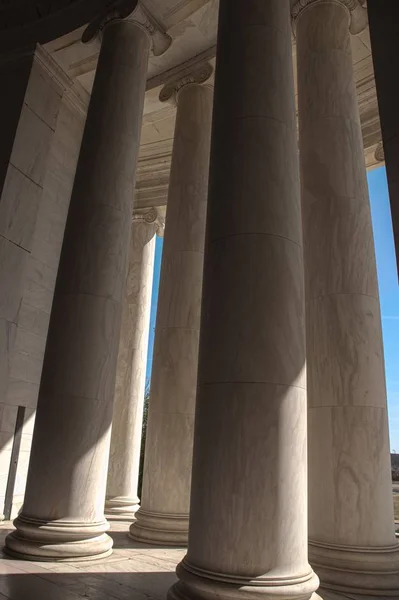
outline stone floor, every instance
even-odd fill
[[[46,563],[15,560],[1,554],[0,567],[0,600],[115,600],[164,600],[168,589],[176,579],[175,568],[186,552],[182,549],[148,546],[134,542],[127,537],[129,522],[114,520],[111,524],[111,535],[114,540],[114,553],[108,558],[100,561],[79,563]],[[0,542],[3,547],[5,537],[12,528],[12,524],[5,522],[0,525]]]

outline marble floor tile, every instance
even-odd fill
[[[114,538],[115,550],[111,556],[101,561],[74,563],[59,563],[28,561],[22,561],[8,557],[3,552],[0,557],[0,600],[164,600],[168,589],[176,581],[175,568],[185,553],[184,549],[147,546],[133,541],[128,536],[130,521],[112,520],[110,535]],[[0,544],[4,544],[5,537],[12,529],[10,522],[0,524]]]

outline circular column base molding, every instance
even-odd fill
[[[321,590],[329,590],[346,594],[393,597],[399,598],[399,544],[377,548],[368,548],[345,546],[339,546],[323,544],[311,541],[309,545],[309,562],[318,575],[321,581]]]
[[[112,554],[113,539],[105,533],[109,528],[107,521],[89,524],[63,521],[45,521],[28,518],[21,515],[14,522],[16,529],[6,537],[4,550],[7,554],[20,559],[36,561],[64,562],[74,562],[98,560],[106,557]]]
[[[152,513],[145,511],[141,508],[136,514],[136,521],[130,527],[129,535],[133,540],[144,543],[157,543],[161,545],[183,547],[187,546],[188,540],[188,526],[189,520],[188,515],[176,515]]]
[[[136,513],[140,507],[140,501],[138,497],[114,497],[106,499],[105,508],[105,512],[111,516],[116,517],[118,516],[126,518],[135,519]]]
[[[311,571],[303,576],[282,578],[259,578],[254,580],[214,573],[209,573],[188,565],[184,559],[177,567],[177,574],[180,580],[169,589],[167,600],[267,600],[275,598],[277,600],[321,600],[315,592],[319,584],[318,577]]]

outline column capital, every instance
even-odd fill
[[[157,208],[153,207],[147,209],[134,209],[132,216],[132,223],[142,223],[150,225],[155,225],[156,229],[156,233],[159,237],[163,237],[164,233],[165,223],[165,218]]]
[[[137,0],[116,0],[111,7],[105,10],[89,23],[82,35],[82,42],[86,43],[90,42],[102,34],[103,29],[112,22],[121,20],[125,20],[135,24],[146,32],[150,38],[152,45],[153,55],[159,56],[165,53],[172,43],[172,39],[161,27],[154,18],[142,4]]]
[[[292,5],[291,12],[294,30],[298,18],[304,11],[313,5],[330,3],[341,4],[347,9],[350,19],[350,33],[354,35],[360,34],[361,32],[365,30],[368,25],[368,16],[366,7],[364,5],[364,0],[293,0]]]
[[[177,97],[180,90],[187,85],[199,84],[203,84],[210,79],[214,70],[211,64],[207,63],[205,65],[189,74],[182,77],[171,83],[166,84],[162,89],[159,96],[159,100],[162,102],[168,102],[177,103]]]

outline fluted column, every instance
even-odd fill
[[[203,268],[203,257],[208,181],[211,123],[213,100],[213,88],[203,83],[211,76],[212,68],[206,65],[202,70],[162,90],[160,100],[176,99],[177,112],[163,251],[148,419],[141,506],[130,529],[132,538],[142,541],[181,546],[187,542],[195,399],[197,376],[198,346]]]
[[[188,553],[176,571],[180,580],[169,592],[170,600],[247,600],[279,598],[309,599],[318,586],[318,581],[307,561],[307,462],[304,305],[300,195],[296,133],[289,0],[250,1],[244,3],[220,0],[216,75],[204,275]]]
[[[310,0],[299,2],[294,8],[297,44],[300,144],[307,308],[307,357],[309,412],[309,560],[321,579],[322,595],[329,590],[338,594],[399,595],[399,548],[395,540],[392,497],[387,410],[379,300],[372,228],[361,130],[353,72],[350,33],[359,31],[366,23],[366,11],[354,0]]]
[[[112,540],[105,532],[109,527],[104,517],[104,508],[113,398],[121,316],[121,304],[126,275],[136,164],[140,135],[150,41],[149,35],[134,13],[125,21],[115,12],[102,28],[103,39],[77,169],[60,262],[45,356],[23,511],[15,521],[16,530],[6,540],[6,551],[19,557],[37,560],[86,560],[106,556],[111,552]],[[129,13],[136,3],[131,1],[127,4]]]
[[[108,471],[106,512],[115,515],[133,516],[139,507],[138,484],[146,373],[148,343],[150,320],[156,233],[163,235],[163,223],[156,209],[134,211],[132,225],[129,262],[122,312],[122,320],[116,376],[109,467]]]

